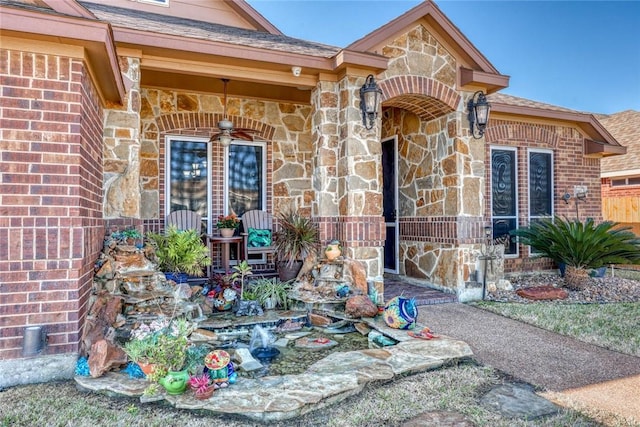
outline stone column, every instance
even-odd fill
[[[125,101],[122,108],[105,109],[104,126],[104,180],[103,187],[105,196],[104,211],[105,218],[116,218],[120,217],[141,218],[140,163],[140,58],[120,57],[120,67],[127,91]]]
[[[323,243],[332,238],[337,238],[342,242],[345,256],[364,262],[369,279],[380,278],[383,272],[384,223],[382,216],[382,186],[380,132],[380,119],[374,129],[368,130],[362,125],[360,108],[359,89],[365,81],[364,77],[345,76],[337,82],[321,81],[312,98],[312,104],[316,110],[313,116],[313,131],[316,149],[313,184],[316,195],[314,214],[319,224]]]

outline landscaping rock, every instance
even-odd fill
[[[310,313],[308,314],[309,322],[314,326],[318,326],[325,327],[331,324],[332,320],[329,318],[325,316],[319,315],[314,313]]]
[[[545,416],[552,415],[558,412],[559,407],[551,402],[535,394],[530,387],[516,384],[506,384],[494,388],[481,398],[481,403],[487,407],[498,411],[505,416],[511,418],[519,418],[529,420]]]
[[[564,289],[558,288],[551,286],[539,286],[519,289],[515,292],[521,297],[533,300],[557,300],[566,299],[568,296],[568,292]]]
[[[122,349],[104,339],[102,339],[92,345],[88,361],[90,373],[91,377],[95,378],[114,368],[118,368],[126,364],[128,360],[126,355]]]
[[[367,295],[357,295],[350,298],[346,301],[345,312],[348,316],[355,318],[368,317],[375,317],[378,313],[378,308],[371,300]]]

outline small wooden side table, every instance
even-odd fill
[[[236,243],[238,257],[241,259],[243,255],[242,251],[243,243],[243,236],[224,237],[217,235],[206,235],[209,242],[210,257],[213,259],[213,245],[219,245],[221,249],[222,266],[225,275],[229,270],[230,246],[232,243]],[[212,264],[209,277],[212,278],[214,270]]]

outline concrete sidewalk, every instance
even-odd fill
[[[474,352],[474,358],[481,364],[490,366],[518,379],[551,392],[562,392],[575,397],[580,395],[579,389],[589,390],[604,387],[610,389],[620,382],[626,385],[615,393],[601,393],[600,400],[604,403],[607,395],[615,396],[614,401],[607,404],[625,411],[624,416],[632,416],[640,421],[640,414],[635,414],[640,397],[640,358],[612,351],[563,336],[465,304],[453,303],[419,307],[418,322],[427,326],[437,333],[467,342]]]

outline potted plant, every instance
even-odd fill
[[[536,256],[550,258],[558,264],[564,263],[566,267],[565,276],[565,284],[569,289],[578,290],[583,289],[589,282],[589,269],[595,269],[611,264],[617,264],[640,263],[640,239],[631,232],[629,227],[619,227],[618,223],[607,221],[597,224],[590,218],[583,222],[579,220],[570,220],[560,217],[548,218],[537,221],[526,227],[515,230],[510,233],[519,237],[522,244],[529,245],[535,252]]]
[[[213,394],[216,389],[212,380],[208,373],[203,373],[191,375],[189,378],[188,383],[189,386],[193,392],[196,399],[204,400],[210,398]]]
[[[215,227],[219,230],[222,237],[232,237],[240,224],[240,219],[234,214],[230,214],[225,216],[221,215],[219,216]]]
[[[288,210],[280,213],[278,217],[278,231],[277,231],[274,245],[276,249],[277,266],[281,281],[285,282],[296,277],[302,265],[303,260],[308,256],[317,256],[319,240],[318,234],[318,228],[309,217],[303,215],[296,211]]]
[[[154,341],[151,336],[143,338],[133,338],[125,343],[123,349],[125,353],[131,361],[139,365],[140,368],[147,376],[153,372],[153,366],[150,362],[150,357],[152,353],[154,345]]]
[[[275,278],[260,278],[252,281],[247,292],[253,296],[262,304],[265,309],[272,309],[279,308],[288,309],[288,294],[292,287],[290,282],[283,282]]]
[[[188,276],[200,277],[204,275],[204,268],[211,265],[211,260],[208,247],[204,244],[200,236],[196,230],[179,230],[174,226],[170,226],[164,234],[154,233],[146,234],[155,250],[155,256],[160,270],[166,273],[170,273],[168,278],[172,278],[178,283],[183,283],[187,281]]]

